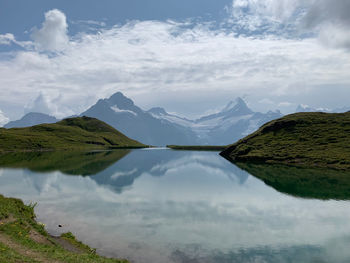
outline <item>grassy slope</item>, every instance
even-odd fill
[[[189,146],[171,145],[167,145],[167,149],[168,148],[175,150],[181,150],[198,151],[221,151],[227,148],[228,146],[193,146]]]
[[[45,230],[42,224],[38,224],[35,219],[33,206],[25,206],[21,200],[10,198],[6,198],[0,195],[0,262],[60,262],[75,263],[80,262],[88,263],[92,262],[101,263],[115,263],[128,262],[125,260],[109,259],[97,255],[94,250],[76,240],[74,236],[70,233],[65,234],[61,236],[63,240],[76,248],[77,252],[70,252],[57,243],[55,239],[51,238]]]
[[[65,151],[43,152],[17,152],[4,154],[0,154],[0,167],[11,168],[26,168],[32,171],[39,172],[45,172],[60,171],[63,173],[70,175],[93,175],[104,170],[108,167],[124,157],[131,151],[123,148],[118,150],[108,151],[99,151],[89,152],[83,151],[79,152]]]
[[[54,124],[44,124],[26,128],[0,129],[0,152],[15,151],[28,151],[51,150],[81,150],[121,148],[133,147],[138,148],[146,146],[127,137],[112,127],[103,122],[93,118],[83,117],[66,119]]]
[[[317,167],[341,169],[350,169],[350,112],[339,114],[315,113],[300,113],[289,115],[277,120],[272,121],[264,125],[256,132],[244,138],[231,146],[220,154],[231,161],[248,161],[270,163],[277,163],[308,167]]]
[[[252,175],[264,181],[268,185],[280,192],[298,197],[307,198],[314,198],[326,200],[330,199],[343,200],[350,200],[350,171],[340,171],[332,169],[306,168],[294,167],[282,165],[270,165],[244,162],[244,163],[237,162],[236,165],[245,170]]]

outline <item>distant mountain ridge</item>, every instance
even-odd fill
[[[243,99],[237,98],[229,103],[220,111],[216,113],[207,115],[194,120],[168,113],[164,108],[156,107],[146,111],[135,105],[133,101],[125,96],[121,92],[117,92],[109,98],[99,100],[87,110],[78,116],[86,116],[96,118],[105,122],[129,137],[148,145],[160,146],[171,145],[227,145],[239,139],[256,130],[267,121],[279,118],[283,115],[278,111],[265,113],[253,112],[247,105]],[[40,113],[29,113],[20,120],[8,123],[4,128],[21,127],[27,127],[44,123],[54,123],[58,121],[55,117]]]
[[[191,120],[171,114],[168,114],[163,108],[154,108],[148,111],[155,117],[161,119],[189,128],[196,133],[198,144],[209,145],[228,145],[234,140],[238,140],[256,130],[262,125],[267,122],[284,116],[278,111],[265,113],[253,112],[241,98],[236,98],[236,100],[230,102],[219,112],[205,116],[195,120]]]
[[[47,123],[47,124],[54,123],[58,122],[59,120],[52,116],[46,114],[34,112],[30,112],[22,117],[20,120],[12,121],[3,126],[5,127],[3,128],[19,128],[30,127],[36,125]]]
[[[316,112],[333,113],[344,113],[350,111],[350,107],[345,107],[333,109],[334,110],[327,108],[314,108],[307,105],[300,104],[297,108],[296,107],[295,113],[304,112]]]

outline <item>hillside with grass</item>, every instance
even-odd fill
[[[25,128],[14,128],[10,129],[0,128],[0,152],[29,151],[42,151],[65,150],[90,150],[109,149],[132,148],[142,148],[147,146],[129,138],[112,127],[105,123],[97,119],[88,117],[78,117],[76,118],[69,118],[53,124],[43,124]]]
[[[233,144],[220,154],[232,162],[246,162],[275,163],[306,167],[332,168],[346,170],[350,169],[350,112],[337,114],[325,113],[300,113],[292,114],[270,122],[264,125],[257,131]]]
[[[50,236],[45,230],[44,225],[35,221],[34,205],[24,205],[21,200],[10,198],[6,198],[0,194],[0,262],[12,263],[23,262],[72,263],[127,263],[127,260],[110,259],[98,255],[95,250],[80,242],[70,233],[66,233],[58,237]]]

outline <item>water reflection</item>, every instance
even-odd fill
[[[301,168],[279,165],[272,165],[248,163],[235,163],[240,167],[256,177],[264,181],[268,185],[283,193],[289,194],[297,197],[308,198],[314,198],[328,200],[326,199],[346,200],[350,199],[350,171],[339,171],[331,169]]]
[[[31,152],[25,153],[21,152],[17,153],[0,154],[0,167],[7,168],[23,168],[28,169],[34,172],[43,172],[41,173],[59,171],[68,175],[94,175],[104,170],[121,159],[128,154],[131,150],[119,150],[117,151],[105,151],[83,152],[72,152],[68,151],[50,152]]]
[[[61,168],[53,172],[38,172],[26,169],[0,169],[0,194],[21,198],[27,202],[33,201],[39,204],[36,209],[40,221],[45,223],[51,233],[58,234],[62,231],[73,231],[80,239],[105,255],[124,257],[137,263],[150,262],[211,262],[349,262],[350,253],[347,248],[350,244],[350,203],[345,201],[328,201],[301,199],[280,193],[214,153],[198,152],[179,152],[168,150],[135,150],[126,155],[117,162],[109,165],[89,177],[64,175]],[[64,225],[63,230],[57,227],[58,223]]]

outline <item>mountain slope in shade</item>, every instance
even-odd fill
[[[31,112],[22,117],[20,120],[12,121],[3,126],[5,127],[3,128],[22,128],[47,123],[47,124],[54,123],[55,123],[59,120],[54,117],[46,114],[41,113]]]
[[[160,146],[170,144],[189,144],[196,143],[196,136],[194,132],[187,127],[176,124],[165,119],[158,119],[148,112],[144,111],[135,105],[132,100],[126,97],[122,93],[118,92],[107,99],[102,99],[86,111],[81,114],[81,116],[87,116],[97,118],[107,123],[128,136],[143,143],[151,145]]]
[[[279,111],[264,113],[253,112],[246,104],[243,99],[237,97],[237,99],[228,103],[224,109],[217,113],[202,117],[196,120],[191,120],[168,113],[163,108],[154,108],[149,111],[154,117],[178,124],[191,129],[197,136],[198,144],[209,145],[227,145],[242,138],[258,129],[260,126],[269,121],[282,117],[282,115]]]

